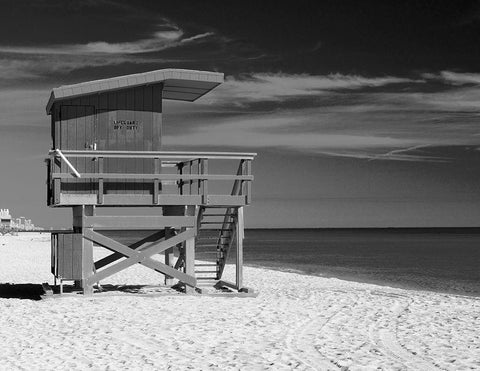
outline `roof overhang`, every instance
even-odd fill
[[[224,81],[224,74],[215,72],[191,70],[179,69],[163,69],[144,73],[134,74],[111,78],[58,87],[53,89],[46,107],[47,116],[50,112],[54,103],[64,100],[77,97],[143,86],[163,83],[163,99],[186,101],[193,102],[213,89]]]

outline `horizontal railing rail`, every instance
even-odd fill
[[[51,204],[62,204],[61,194],[98,194],[98,204],[104,203],[105,187],[110,181],[119,184],[134,181],[150,185],[145,189],[151,189],[152,199],[152,204],[159,205],[159,195],[199,196],[203,204],[208,204],[212,195],[209,191],[209,182],[228,181],[233,182],[233,187],[229,190],[221,193],[226,201],[230,197],[237,202],[241,196],[245,204],[249,204],[251,199],[251,183],[254,178],[251,172],[251,163],[257,153],[219,152],[146,151],[108,151],[86,150],[51,150],[49,154],[48,181],[51,198]],[[104,164],[109,159],[121,159],[132,160],[140,159],[152,161],[152,172],[146,172],[136,173],[137,169],[119,171],[106,171]],[[240,161],[236,174],[210,174],[208,167],[209,161],[229,160]],[[75,168],[70,161],[77,163],[75,159],[90,158],[97,162],[94,172],[82,172],[79,167]],[[162,167],[175,167],[177,173],[163,173]],[[72,191],[71,184],[83,184],[76,190]],[[175,191],[162,187],[175,184]],[[69,188],[62,188],[65,182],[69,182]],[[121,194],[129,193],[126,188]],[[113,191],[110,187],[109,195]]]
[[[245,160],[253,160],[257,153],[218,152],[193,152],[171,151],[122,151],[80,150],[62,150],[61,152],[64,157],[93,157],[116,158],[130,158],[141,159],[146,158],[173,159],[184,160],[180,162],[185,162],[198,159],[206,159]],[[54,157],[58,156],[57,150],[52,150],[48,152],[50,156]]]
[[[116,173],[79,173],[82,180],[89,179],[147,179],[170,180],[232,180],[253,181],[253,175],[228,175],[206,174],[158,174]],[[52,176],[55,179],[75,179],[79,178],[73,174],[67,173],[53,173]]]

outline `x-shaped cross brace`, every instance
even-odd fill
[[[196,229],[189,229],[169,239],[158,242],[154,242],[146,246],[140,251],[134,250],[108,237],[89,229],[84,229],[83,237],[100,245],[108,249],[121,254],[128,258],[95,273],[86,279],[86,284],[91,285],[133,265],[139,263],[163,274],[176,278],[180,281],[192,287],[196,286],[197,281],[195,277],[186,274],[151,258],[154,255],[162,252],[190,238],[196,237]]]

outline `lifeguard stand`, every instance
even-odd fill
[[[51,118],[52,149],[47,164],[47,204],[52,207],[71,207],[73,212],[73,227],[71,232],[52,233],[52,271],[57,281],[72,280],[87,294],[91,294],[96,283],[135,264],[141,264],[166,276],[166,284],[183,283],[186,293],[201,291],[204,286],[226,286],[239,291],[249,291],[242,284],[244,222],[243,207],[251,202],[251,165],[255,153],[162,151],[162,100],[167,99],[193,102],[223,82],[223,73],[173,69],[155,71],[59,87],[52,91],[46,109]],[[235,250],[236,282],[228,282],[221,279],[228,255]],[[94,262],[93,243],[111,251],[110,255]],[[226,169],[229,163],[233,166],[228,174],[211,172],[215,168]],[[138,215],[130,209],[149,210],[148,215]],[[109,208],[111,215],[100,215],[101,208]],[[159,253],[164,253],[164,263],[158,260]]]

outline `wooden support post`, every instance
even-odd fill
[[[163,206],[163,216],[181,216],[185,215],[185,206]],[[174,248],[173,246],[165,251],[165,264],[171,267],[175,267],[174,260]],[[175,229],[168,226],[165,230],[165,240],[174,236],[175,236]],[[173,277],[165,275],[165,285],[172,286],[174,283]]]
[[[169,266],[174,267],[174,247],[172,247],[166,250],[165,251],[165,264]],[[168,227],[166,228],[165,229],[165,239],[171,238],[175,235],[174,230],[173,228]],[[172,286],[174,283],[173,277],[165,275],[165,285],[170,286]]]
[[[93,283],[89,282],[89,279],[94,273],[93,242],[85,238],[84,235],[85,229],[93,232],[93,228],[82,228],[82,287],[84,295],[93,295]],[[94,206],[83,206],[83,216],[94,216]]]
[[[82,206],[73,206],[72,209],[72,213],[73,227],[74,231],[79,232],[83,226],[84,224],[84,207]]]
[[[185,273],[190,276],[195,276],[195,238],[194,237],[187,239],[185,242]],[[188,295],[189,294],[195,293],[195,288],[187,285],[185,285],[185,291]]]
[[[236,285],[238,290],[242,289],[243,283],[243,246],[244,230],[244,226],[243,207],[239,207],[237,210],[236,236]]]

